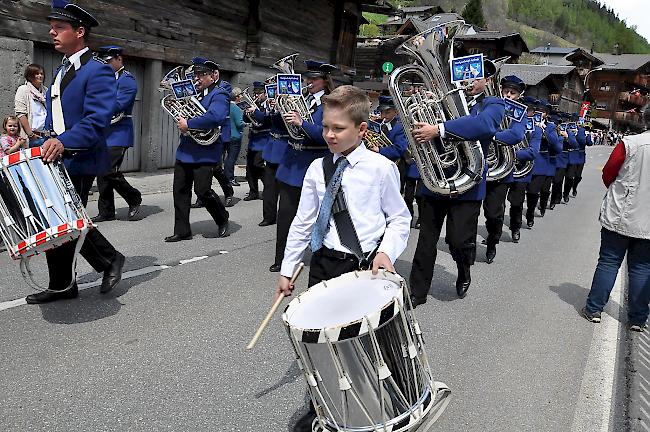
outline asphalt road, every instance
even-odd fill
[[[254,351],[245,351],[246,344],[267,311],[277,274],[268,273],[274,249],[275,227],[260,228],[261,201],[239,202],[231,209],[232,235],[224,239],[215,238],[216,228],[204,209],[191,212],[195,239],[168,245],[161,240],[172,231],[173,213],[171,193],[145,195],[142,220],[135,222],[117,221],[100,224],[100,229],[127,258],[126,270],[133,271],[112,294],[101,295],[93,284],[99,277],[82,258],[78,267],[79,280],[87,284],[78,299],[38,306],[7,303],[31,293],[6,253],[0,254],[0,360],[0,431],[128,430],[133,431],[288,431],[305,410],[305,386],[279,319],[274,320]],[[533,230],[523,229],[520,244],[513,244],[506,229],[494,264],[485,264],[485,246],[479,246],[479,261],[472,269],[473,282],[466,299],[455,297],[455,266],[441,238],[429,301],[416,310],[426,341],[435,379],[450,386],[453,399],[433,430],[450,431],[570,431],[578,401],[590,395],[581,394],[590,344],[596,327],[577,315],[587,295],[596,261],[599,242],[598,210],[604,191],[599,172],[612,148],[591,148],[578,197],[537,219]],[[408,248],[395,265],[399,273],[408,278],[418,232],[412,230]],[[34,267],[40,278],[46,274],[43,260],[37,257]],[[482,216],[479,227],[479,241],[486,233]],[[245,186],[236,189],[237,196],[244,197]],[[90,203],[90,214],[96,214],[96,204]],[[124,207],[117,217],[126,217]],[[304,275],[297,285],[305,286]]]

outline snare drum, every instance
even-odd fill
[[[437,419],[447,405],[450,391],[446,385],[433,381],[419,326],[411,310],[407,310],[408,289],[401,276],[382,270],[374,277],[370,271],[359,271],[346,274],[334,279],[317,284],[290,302],[282,318],[295,351],[297,360],[306,377],[310,394],[318,415],[313,427],[313,431],[331,431],[360,432],[383,431],[398,432],[414,430],[425,422],[429,425]]]
[[[0,159],[0,234],[12,258],[16,260],[28,258],[78,238],[91,227],[92,223],[61,161],[45,164],[41,157],[41,147],[33,147],[10,154]]]

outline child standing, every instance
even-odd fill
[[[0,157],[16,152],[21,148],[25,148],[27,147],[25,138],[20,137],[20,124],[18,118],[14,116],[6,116],[3,122],[3,133],[0,139]]]
[[[276,291],[276,295],[290,295],[294,287],[289,284],[289,279],[309,244],[313,253],[310,264],[309,286],[358,269],[362,261],[372,258],[372,269],[375,275],[380,267],[394,272],[393,263],[406,247],[410,230],[411,215],[400,193],[400,180],[397,166],[385,157],[367,149],[361,142],[367,128],[370,106],[370,102],[362,90],[347,85],[339,87],[330,94],[324,97],[323,134],[331,154],[312,162],[303,182],[298,211],[291,225]],[[351,221],[352,229],[346,229],[342,218],[337,213],[347,212],[349,216],[347,224]],[[326,183],[325,176],[326,169],[331,179]],[[374,258],[368,256],[374,251],[378,252]]]

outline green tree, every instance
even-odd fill
[[[462,10],[461,15],[466,22],[482,28],[486,27],[485,19],[483,13],[481,0],[469,0],[469,1]]]

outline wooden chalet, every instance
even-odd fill
[[[102,24],[91,33],[91,48],[112,44],[123,46],[126,66],[136,77],[139,89],[134,115],[136,130],[136,146],[127,153],[124,166],[126,170],[152,170],[173,166],[178,134],[174,123],[160,110],[158,84],[163,74],[178,64],[188,64],[193,56],[204,56],[221,64],[221,76],[236,86],[247,87],[255,80],[262,80],[277,72],[269,68],[276,60],[294,52],[301,54],[296,65],[297,73],[305,69],[302,60],[311,58],[336,64],[341,68],[340,80],[345,81],[353,74],[358,28],[362,20],[362,11],[390,14],[394,13],[392,6],[383,0],[263,0],[232,1],[220,0],[77,0],[78,4],[92,12]],[[48,33],[49,25],[46,18],[50,10],[50,0],[23,0],[19,1],[2,1],[0,15],[3,24],[0,28],[0,46],[20,47],[24,55],[2,55],[0,62],[14,61],[0,69],[14,71],[10,79],[0,89],[3,110],[6,115],[13,110],[13,92],[22,82],[22,72],[29,60],[46,67],[46,84],[51,82],[53,73],[61,60],[61,55],[53,50]]]

